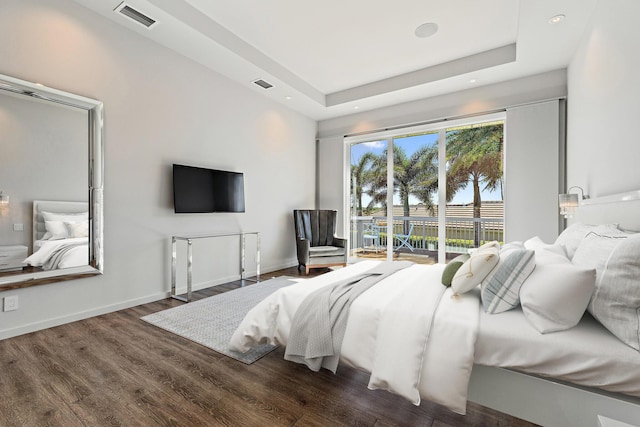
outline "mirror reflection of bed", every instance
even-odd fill
[[[61,269],[89,265],[89,219],[87,202],[59,201],[33,201],[32,241],[29,247],[24,246],[26,252],[20,258],[20,267],[3,269],[0,274],[4,275],[21,274],[27,271],[31,272],[56,270]],[[23,247],[18,244],[14,247]]]
[[[32,234],[33,238],[31,255],[25,261],[26,266],[40,268],[44,270],[52,270],[87,265],[89,260],[88,245],[89,231],[88,204],[84,202],[54,201],[33,201],[33,209]]]

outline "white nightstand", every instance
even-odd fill
[[[24,266],[23,262],[28,255],[28,247],[23,245],[0,245],[0,271],[4,271],[11,270],[20,269]]]

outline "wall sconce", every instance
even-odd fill
[[[559,194],[559,202],[560,214],[567,218],[571,218],[573,214],[577,209],[579,205],[580,200],[584,200],[589,198],[589,196],[584,194],[584,191],[581,187],[576,186],[569,188],[566,194]],[[580,190],[581,196],[579,200],[578,193],[571,193],[571,189],[576,189]]]
[[[9,196],[4,194],[2,190],[0,190],[0,206],[5,206],[9,204]]]

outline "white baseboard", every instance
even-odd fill
[[[41,330],[113,312],[164,299],[170,297],[170,290],[166,292],[156,293],[146,296],[125,301],[67,315],[36,322],[5,330],[0,330],[0,340],[6,339]],[[235,275],[210,281],[198,283],[193,285],[193,291],[204,289],[213,286],[219,285],[240,279],[240,275]],[[267,273],[297,265],[297,261],[292,261],[279,264],[270,265],[261,272],[261,276],[264,280]],[[256,271],[247,271],[247,277],[255,276]],[[186,286],[182,289],[178,288],[177,292],[182,293],[186,292]]]
[[[9,338],[54,327],[84,319],[97,316],[132,307],[164,299],[170,296],[170,292],[164,292],[151,295],[93,309],[41,321],[32,323],[14,328],[5,330],[0,330],[0,340]]]

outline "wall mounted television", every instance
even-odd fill
[[[174,209],[175,213],[239,212],[245,212],[244,189],[244,177],[242,173],[175,164],[173,164],[173,181]]]

